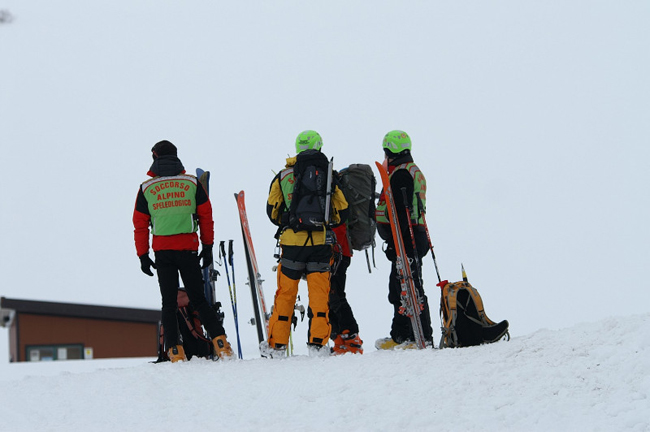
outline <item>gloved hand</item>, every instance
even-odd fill
[[[140,256],[139,257],[139,258],[141,262],[141,268],[142,272],[150,276],[154,276],[152,271],[151,271],[150,267],[152,267],[156,270],[156,266],[155,264],[150,258],[148,253],[147,253]]]
[[[199,255],[198,254],[199,258],[203,260],[201,268],[206,268],[210,266],[213,262],[214,261],[213,256],[213,245],[202,244],[202,249]]]
[[[385,254],[388,259],[388,260],[393,262],[396,261],[396,256],[397,258],[396,252],[392,245],[387,245],[385,250],[384,251]]]

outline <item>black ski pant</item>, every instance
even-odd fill
[[[400,314],[399,310],[402,305],[401,300],[401,287],[395,260],[391,260],[391,272],[389,278],[389,292],[388,299],[394,308],[394,312],[390,335],[395,342],[400,343],[407,341],[414,341],[415,339],[410,317]],[[432,341],[433,331],[431,325],[431,319],[429,306],[427,297],[424,293],[424,289],[420,275],[422,266],[422,259],[416,260],[411,259],[411,269],[416,288],[424,303],[424,310],[421,312],[420,317],[424,333],[424,337],[426,341]]]
[[[329,318],[332,329],[331,334],[331,339],[335,339],[337,335],[346,330],[351,334],[355,334],[359,332],[358,325],[347,299],[345,290],[346,284],[346,273],[351,261],[351,257],[342,256],[341,260],[336,270],[336,273],[331,275],[330,283],[329,304]]]
[[[165,350],[179,344],[179,333],[176,313],[178,306],[177,299],[179,286],[179,273],[191,304],[198,313],[204,326],[212,339],[225,333],[223,326],[216,313],[206,300],[204,292],[204,283],[197,251],[186,251],[164,250],[155,252],[155,260],[162,299],[162,314],[161,319],[164,330]]]

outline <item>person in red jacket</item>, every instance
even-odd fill
[[[179,286],[179,273],[191,303],[198,312],[205,327],[211,338],[216,356],[220,359],[230,359],[234,357],[222,324],[213,308],[208,304],[203,290],[204,284],[201,268],[209,266],[213,260],[214,228],[211,203],[205,190],[196,177],[185,173],[185,169],[177,156],[177,148],[170,142],[165,140],[156,143],[152,149],[153,164],[147,174],[152,178],[142,183],[138,192],[133,217],[135,247],[144,273],[153,277],[152,267],[157,270],[162,300],[162,323],[164,330],[165,347],[172,363],[186,359],[183,347],[179,342],[177,319],[177,294]],[[153,236],[152,247],[155,257],[155,263],[149,256],[150,229]],[[198,254],[199,238],[199,230],[202,249]],[[203,266],[199,264],[203,258]]]

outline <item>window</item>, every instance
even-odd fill
[[[37,346],[26,346],[27,361],[47,361],[62,360],[83,359],[84,348],[82,344],[72,344],[68,345],[59,345]]]

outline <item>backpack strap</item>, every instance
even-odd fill
[[[205,336],[202,332],[198,332],[195,326],[196,322],[193,323],[191,318],[189,316],[187,307],[183,307],[178,309],[191,333],[196,339],[202,340],[206,342],[211,342]]]

